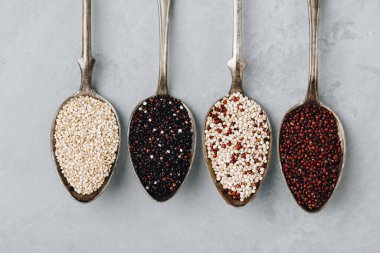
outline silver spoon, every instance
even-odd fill
[[[92,201],[100,195],[110,180],[111,177],[116,166],[119,155],[121,139],[120,136],[120,124],[118,116],[113,106],[105,99],[96,93],[96,92],[92,86],[92,74],[95,60],[92,56],[91,47],[91,0],[83,0],[83,19],[82,56],[78,61],[82,74],[80,90],[75,94],[64,101],[58,109],[53,122],[51,132],[51,151],[56,168],[60,178],[65,188],[74,199],[80,202],[85,203]],[[55,154],[55,141],[54,136],[57,117],[59,113],[65,104],[74,98],[80,97],[82,96],[87,96],[108,104],[116,118],[119,129],[119,145],[116,154],[116,159],[112,166],[109,174],[100,188],[91,194],[87,195],[83,195],[76,192],[73,187],[69,184],[62,171]]]
[[[168,36],[171,0],[158,0],[158,5],[160,20],[160,55],[159,78],[157,91],[155,95],[144,100],[138,104],[134,110],[130,121],[128,134],[129,138],[129,149],[131,156],[130,156],[136,175],[145,191],[155,200],[161,202],[168,200],[175,195],[184,183],[191,168],[194,158],[196,142],[196,132],[195,121],[189,108],[179,100],[170,96],[168,91],[167,76],[168,46]],[[187,123],[191,130],[191,143],[186,143],[191,145],[191,157],[187,159],[189,165],[184,176],[173,188],[173,190],[165,191],[165,193],[159,193],[152,189],[155,183],[162,179],[173,180],[174,176],[158,170],[157,168],[167,161],[162,157],[156,161],[147,165],[142,165],[146,161],[150,159],[149,155],[145,155],[142,159],[136,156],[145,154],[142,152],[136,154],[137,145],[144,145],[140,143],[134,143],[134,137],[139,132],[143,131],[145,136],[144,138],[151,138],[153,135],[152,131],[156,131],[156,129],[145,130],[137,126],[133,126],[133,121],[139,117],[142,109],[144,106],[148,105],[155,110],[163,110],[163,106],[159,101],[164,101],[177,101],[188,116],[189,120]],[[160,176],[147,179],[149,175],[143,174],[143,171],[149,171],[152,173],[161,173]],[[160,140],[162,144],[160,144],[158,140],[152,141],[160,150],[165,144],[166,140]],[[175,122],[168,122],[165,125],[166,128],[171,128],[171,124]],[[182,159],[178,157],[174,162],[178,162]],[[170,107],[170,103],[164,105],[166,108]],[[157,131],[160,131],[160,126],[158,126]]]
[[[310,31],[310,74],[307,93],[305,99],[302,103],[295,106],[290,109],[286,114],[282,122],[281,127],[279,134],[279,150],[278,148],[279,159],[281,163],[282,170],[285,178],[286,174],[283,168],[282,159],[284,158],[280,151],[282,130],[284,127],[284,122],[288,115],[298,108],[305,105],[312,104],[326,109],[334,115],[336,123],[338,129],[337,133],[339,137],[343,154],[341,161],[338,167],[339,172],[338,179],[333,192],[334,193],[340,181],[344,167],[345,158],[346,152],[346,146],[344,130],[341,122],[339,118],[335,112],[327,106],[321,102],[318,93],[318,34],[319,20],[320,4],[320,0],[308,0],[309,13]],[[315,213],[321,211],[327,204],[331,200],[332,194],[327,201],[321,206],[312,210],[300,205],[302,209],[308,212]],[[297,203],[297,198],[292,194]]]
[[[234,0],[234,36],[233,57],[227,64],[231,71],[232,77],[232,85],[229,94],[238,93],[245,94],[242,87],[243,79],[243,74],[246,67],[246,62],[243,57],[243,53],[242,32],[243,29],[242,20],[243,17],[242,0]],[[206,116],[204,127],[202,144],[203,146],[203,151],[206,164],[212,179],[218,191],[225,201],[226,203],[235,207],[240,207],[244,206],[255,198],[259,189],[260,189],[263,182],[267,173],[269,167],[269,163],[271,155],[272,137],[270,136],[269,152],[266,157],[268,162],[267,162],[264,174],[262,180],[257,183],[256,192],[252,194],[248,197],[241,201],[239,199],[235,199],[229,194],[224,189],[222,184],[218,182],[213,168],[210,160],[208,157],[208,153],[206,145],[206,136],[205,131],[207,126],[206,122],[208,117]],[[272,132],[269,118],[268,117],[269,132]],[[212,111],[214,106],[219,100],[209,109],[208,115]]]

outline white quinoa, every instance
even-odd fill
[[[117,120],[110,106],[106,103],[96,99],[86,96],[81,96],[72,99],[67,102],[60,111],[57,116],[54,135],[55,143],[55,155],[64,176],[77,193],[84,195],[88,195],[94,192],[100,188],[110,173],[111,168],[115,161],[119,143],[119,130]]]
[[[207,154],[216,176],[216,180],[221,183],[224,189],[233,197],[242,201],[249,197],[257,191],[258,185],[263,178],[268,162],[271,135],[269,122],[267,117],[260,105],[239,93],[234,93],[229,96],[225,97],[216,103],[209,114],[206,121],[205,136],[205,143],[207,150]]]

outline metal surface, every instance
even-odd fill
[[[80,89],[77,93],[65,100],[58,109],[54,118],[52,126],[50,139],[51,143],[51,151],[56,169],[63,185],[65,188],[74,199],[80,202],[85,203],[89,202],[97,198],[103,191],[109,182],[117,165],[121,143],[121,130],[119,118],[115,109],[108,101],[96,93],[95,89],[92,86],[92,74],[95,60],[92,56],[91,47],[91,0],[83,0],[83,28],[82,41],[83,45],[82,50],[82,57],[78,61],[82,73]],[[55,143],[54,134],[57,117],[63,106],[72,99],[81,96],[88,96],[104,102],[108,104],[115,116],[118,124],[119,132],[119,144],[115,161],[111,168],[109,175],[105,180],[102,186],[98,190],[93,193],[88,195],[84,195],[77,193],[69,183],[63,174],[55,155]]]
[[[159,23],[160,37],[160,50],[159,73],[159,78],[157,90],[157,95],[168,95],[167,71],[168,53],[168,40],[170,11],[171,5],[171,0],[158,0],[158,5],[160,21]]]
[[[319,23],[320,1],[318,0],[308,0],[309,11],[310,41],[310,64],[309,69],[310,67],[310,72],[308,88],[306,100],[319,102],[318,87],[318,33]]]
[[[128,133],[128,137],[129,139],[131,128],[131,122],[133,118],[135,113],[144,101],[148,99],[157,95],[160,96],[169,96],[167,77],[168,48],[168,37],[170,16],[171,4],[171,0],[158,0],[158,10],[160,21],[160,52],[159,75],[158,85],[157,89],[156,94],[140,102],[134,109],[131,117],[129,122]],[[132,165],[134,169],[135,174],[142,188],[147,195],[157,202],[164,202],[170,199],[181,189],[183,185],[186,181],[190,173],[194,159],[196,148],[196,142],[197,134],[195,120],[190,109],[181,101],[182,104],[187,111],[191,120],[193,132],[192,141],[192,155],[189,168],[186,176],[184,180],[181,184],[179,188],[171,195],[164,198],[155,198],[149,194],[144,186],[141,181],[136,171],[131,154],[130,144],[128,146],[130,156],[130,160]]]
[[[341,180],[342,175],[344,168],[346,153],[346,143],[344,129],[341,121],[337,114],[330,108],[320,101],[318,91],[318,38],[319,20],[320,4],[320,0],[308,0],[309,15],[310,35],[310,73],[309,80],[306,97],[303,102],[291,108],[285,115],[281,123],[281,127],[278,134],[278,157],[284,178],[286,184],[285,174],[282,168],[280,152],[279,150],[281,138],[281,131],[283,123],[287,115],[297,108],[307,103],[315,103],[320,106],[325,108],[329,111],[332,112],[336,120],[338,129],[338,133],[341,143],[343,154],[342,160],[339,169],[339,174],[337,183],[332,194],[329,199],[324,205],[319,208],[314,210],[310,210],[303,207],[304,206],[299,205],[304,211],[311,213],[317,213],[324,209],[330,201],[336,190]],[[291,193],[296,203],[298,203],[294,195]]]
[[[228,95],[238,92],[244,95],[244,91],[242,87],[243,81],[243,74],[246,67],[246,62],[243,57],[243,40],[242,36],[243,30],[243,26],[242,22],[243,16],[243,11],[242,4],[243,0],[234,0],[234,32],[233,53],[233,57],[227,64],[231,71],[232,77],[232,84]],[[228,193],[226,193],[221,183],[217,181],[214,169],[213,170],[211,162],[208,157],[206,144],[205,143],[206,139],[205,133],[207,118],[208,116],[206,116],[204,123],[202,138],[203,153],[207,168],[212,179],[218,191],[227,204],[231,205],[235,207],[243,207],[251,201],[256,197],[264,181],[268,171],[271,157],[271,150],[273,138],[272,137],[272,130],[269,117],[266,113],[268,120],[269,130],[271,134],[270,139],[270,143],[269,152],[267,156],[268,162],[264,172],[263,179],[257,184],[257,188],[255,193],[251,195],[243,201],[233,199]],[[219,100],[214,103],[208,111],[207,115],[211,112],[214,106]],[[265,112],[263,106],[262,108]]]
[[[234,1],[234,32],[233,53],[233,57],[227,64],[230,69],[232,76],[232,84],[230,94],[237,92],[243,93],[242,85],[243,79],[243,75],[246,68],[246,62],[243,56],[243,37],[242,39],[243,26],[242,22],[243,16],[242,0]]]

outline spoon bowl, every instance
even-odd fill
[[[86,203],[90,202],[98,197],[104,190],[108,184],[112,176],[114,171],[117,166],[117,163],[119,156],[121,145],[120,129],[121,129],[119,118],[117,113],[114,107],[105,99],[99,95],[93,90],[83,90],[79,91],[74,95],[65,100],[60,106],[55,114],[51,130],[51,134],[50,138],[51,142],[51,150],[52,156],[57,172],[62,183],[64,187],[75,200],[82,203]],[[107,104],[111,108],[112,112],[115,116],[118,125],[119,131],[119,145],[116,153],[116,157],[115,161],[111,167],[109,175],[105,178],[104,182],[101,187],[94,192],[88,195],[78,194],[74,189],[69,183],[64,175],[63,175],[61,166],[60,166],[55,153],[56,149],[55,147],[56,145],[54,136],[57,117],[59,113],[66,104],[68,102],[75,98],[82,97],[87,96],[98,100]]]
[[[164,202],[170,199],[181,189],[183,185],[186,181],[190,173],[193,163],[195,155],[196,149],[196,142],[197,134],[194,117],[190,109],[181,100],[181,104],[187,112],[191,122],[192,136],[192,141],[191,156],[189,168],[182,182],[176,190],[165,196],[157,196],[149,192],[146,187],[143,183],[143,179],[139,175],[136,169],[137,168],[136,164],[133,159],[132,156],[131,144],[129,145],[130,161],[134,169],[134,172],[141,186],[147,194],[150,197],[154,200],[158,202]],[[135,115],[143,104],[145,102],[153,98],[157,97],[157,95],[154,95],[140,102],[134,109],[132,113],[132,117],[131,117],[129,122],[128,135],[130,139],[131,133],[131,129],[132,121]],[[169,97],[174,98],[168,95]]]
[[[313,209],[309,209],[302,205],[299,205],[296,196],[293,194],[291,194],[296,203],[305,211],[309,213],[317,213],[323,210],[328,204],[331,200],[335,192],[339,185],[344,169],[346,154],[346,145],[345,134],[343,126],[341,121],[337,114],[329,107],[320,101],[318,105],[323,108],[332,113],[336,122],[338,131],[337,133],[340,141],[343,154],[340,162],[337,167],[338,171],[338,179],[335,185],[334,190],[331,195],[328,199],[323,205],[318,208]],[[309,101],[305,100],[305,102],[299,104],[293,107],[287,111],[281,123],[281,127],[278,132],[279,140],[279,144],[277,149],[278,157],[280,163],[280,167],[284,177],[285,183],[287,183],[286,178],[286,174],[283,168],[281,160],[280,144],[282,137],[282,127],[286,118],[293,113],[294,110],[307,104],[308,103],[316,103],[313,101]]]
[[[202,136],[203,154],[206,165],[213,182],[217,189],[219,193],[226,203],[234,207],[244,207],[250,202],[255,199],[261,187],[264,182],[268,172],[269,167],[272,154],[271,148],[273,143],[273,139],[271,135],[270,140],[270,145],[269,152],[267,156],[268,163],[266,165],[262,180],[257,183],[257,188],[256,192],[252,194],[248,197],[241,201],[238,199],[234,199],[224,188],[222,184],[218,181],[210,159],[208,156],[208,153],[206,145],[206,136],[204,130]],[[212,112],[215,105],[218,101],[219,102],[222,98],[216,101],[210,108],[207,114],[208,115]],[[203,129],[205,130],[207,127],[207,120],[208,116],[205,116]],[[268,118],[268,128],[270,133],[272,133],[272,129],[269,117]],[[234,93],[229,92],[229,96]],[[250,97],[249,100],[253,100]],[[245,94],[242,92],[243,96]],[[262,106],[263,111],[265,111]]]

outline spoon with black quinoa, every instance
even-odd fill
[[[169,21],[171,0],[158,0],[160,21],[160,61],[159,82],[156,95],[150,97],[138,104],[133,113],[129,128],[129,149],[133,166],[137,176],[146,192],[154,199],[161,202],[168,200],[176,193],[183,183],[191,167],[195,151],[195,141],[196,137],[195,124],[192,114],[188,107],[178,99],[170,96],[168,92],[167,76],[168,39]]]
[[[300,105],[294,107],[288,111],[283,120],[279,136],[279,153],[282,170],[289,188],[298,205],[308,212],[314,213],[322,210],[330,199],[340,180],[344,166],[345,154],[345,139],[343,127],[337,115],[329,108],[320,101],[318,93],[318,55],[317,51],[318,29],[320,2],[319,0],[308,0],[309,5],[310,25],[310,76],[307,94],[305,101]]]

